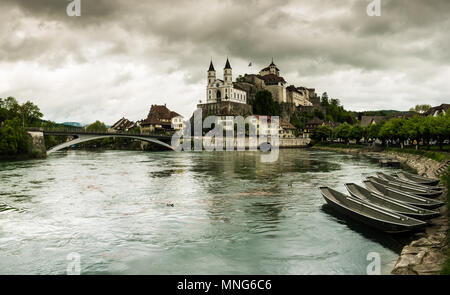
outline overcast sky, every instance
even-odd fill
[[[20,101],[31,100],[40,106],[46,118],[57,122],[72,121],[88,123],[98,119],[110,125],[123,116],[131,120],[145,119],[151,104],[163,104],[185,116],[190,116],[199,100],[204,100],[208,65],[212,57],[218,76],[221,78],[227,55],[230,59],[234,78],[243,73],[255,73],[270,63],[272,57],[288,83],[313,88],[320,94],[326,91],[331,97],[340,99],[346,109],[357,110],[393,109],[406,110],[415,105],[425,103],[436,105],[450,101],[450,0],[381,0],[381,16],[368,17],[366,10],[369,0],[261,0],[238,0],[152,1],[130,0],[81,0],[81,17],[69,17],[66,12],[69,0],[0,0],[0,97],[14,96]]]

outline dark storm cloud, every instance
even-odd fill
[[[116,98],[127,92],[138,97],[145,96],[135,92],[153,82],[152,90],[161,99],[186,92],[196,97],[182,98],[193,102],[188,106],[192,109],[203,94],[205,74],[211,56],[220,75],[226,56],[230,57],[236,75],[249,71],[255,71],[269,63],[272,56],[290,83],[304,83],[337,96],[349,107],[371,107],[374,98],[381,103],[393,101],[385,95],[400,92],[397,107],[409,108],[410,104],[421,103],[426,87],[432,87],[429,104],[438,103],[437,97],[446,97],[446,84],[441,87],[442,73],[449,73],[450,19],[446,16],[450,10],[450,0],[381,0],[381,17],[370,17],[365,13],[369,0],[354,0],[342,1],[328,0],[306,1],[283,0],[221,1],[199,0],[195,1],[81,0],[82,17],[67,17],[66,12],[67,0],[3,0],[0,4],[0,61],[7,65],[36,64],[43,70],[47,68],[49,77],[56,71],[67,72],[74,67],[78,67],[76,72],[71,72],[67,79],[84,80],[91,76],[82,71],[99,71],[98,79],[102,78],[105,95]],[[74,100],[86,100],[101,93],[83,90],[83,95],[72,95]],[[20,90],[27,87],[13,84],[6,90]],[[351,89],[341,86],[351,80]],[[246,67],[250,61],[255,65],[251,70]],[[108,75],[103,74],[103,69],[110,69]],[[175,85],[170,85],[170,79],[176,79]],[[423,90],[417,88],[418,82],[423,86]]]

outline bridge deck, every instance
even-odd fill
[[[166,135],[147,133],[139,134],[141,133],[134,133],[112,132],[88,131],[84,130],[74,129],[66,129],[62,130],[58,129],[31,128],[30,128],[27,128],[28,131],[37,132],[42,132],[45,134],[66,136],[83,135],[106,136],[110,135],[111,136],[133,136],[147,138],[153,138],[163,140],[170,140],[173,136]]]

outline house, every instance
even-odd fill
[[[385,121],[386,119],[386,117],[384,116],[363,116],[361,117],[360,126],[364,127],[368,127],[370,125],[376,124],[382,121]]]
[[[305,138],[310,138],[311,135],[317,127],[326,125],[324,124],[326,123],[322,120],[316,117],[314,117],[314,118],[310,120],[305,124],[304,135]]]
[[[116,133],[127,132],[138,127],[138,124],[127,119],[123,117],[111,126],[108,130],[108,132],[112,133]]]
[[[291,138],[296,137],[294,133],[296,131],[296,127],[289,122],[288,121],[280,120],[279,137],[282,138]]]
[[[164,105],[152,105],[147,118],[141,122],[141,129],[143,133],[152,133],[156,132],[159,133],[172,132],[178,130],[184,129],[183,117],[179,114],[175,112],[170,110]]]
[[[450,104],[442,104],[439,106],[433,107],[431,108],[426,112],[425,113],[426,116],[433,116],[435,117],[441,114],[445,114],[444,115],[448,112],[450,108]]]

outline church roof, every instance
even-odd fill
[[[230,63],[228,59],[228,57],[226,63],[224,70],[225,69],[231,69]]]
[[[212,61],[212,59],[210,63],[209,70],[207,71],[215,71]]]

